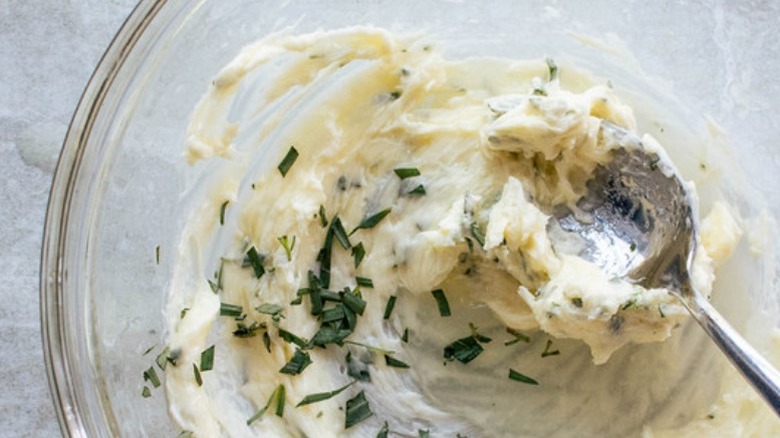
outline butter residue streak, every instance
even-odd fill
[[[401,371],[373,364],[371,384],[360,384],[377,415],[345,432],[341,397],[296,409],[293,405],[311,393],[333,390],[351,381],[343,372],[344,349],[311,349],[313,364],[297,377],[277,373],[295,351],[269,322],[270,350],[231,335],[236,322],[219,315],[219,301],[243,306],[247,321],[270,321],[254,308],[266,302],[284,307],[283,327],[309,339],[319,327],[306,305],[289,305],[307,285],[307,271],[317,271],[324,232],[318,216],[321,205],[331,220],[337,214],[349,232],[363,219],[389,207],[392,212],[376,227],[355,232],[352,243],[362,242],[367,256],[357,268],[350,253],[334,245],[330,289],[354,288],[356,275],[373,279],[373,289],[364,293],[368,309],[349,339],[399,352],[405,361],[402,331],[409,328],[424,343],[431,310],[423,308],[428,292],[446,283],[452,305],[493,310],[493,324],[524,330],[542,330],[557,337],[581,340],[589,345],[595,362],[604,363],[622,345],[664,341],[685,318],[685,310],[664,290],[647,290],[620,279],[610,278],[590,262],[554,252],[546,229],[549,207],[577,202],[593,169],[610,159],[611,147],[596,140],[602,119],[633,131],[637,125],[632,112],[609,87],[597,83],[579,94],[566,89],[567,84],[588,82],[577,72],[563,72],[558,79],[545,62],[484,59],[449,61],[423,41],[372,28],[353,28],[296,36],[274,35],[247,47],[220,73],[196,108],[187,133],[187,158],[191,163],[218,156],[230,164],[213,175],[215,180],[231,179],[236,191],[205,200],[202,211],[218,211],[223,199],[231,199],[226,229],[195,216],[185,231],[167,315],[171,349],[178,352],[183,366],[170,369],[166,383],[171,414],[182,426],[200,436],[302,435],[307,436],[367,436],[386,418],[394,431],[415,435],[417,429],[432,428],[441,433],[510,434],[512,423],[496,423],[458,411],[455,402],[433,399],[421,382],[431,367]],[[712,260],[726,257],[739,238],[738,226],[719,207],[705,223],[705,237],[694,268],[694,283],[707,294],[714,279]],[[287,389],[288,406],[283,418],[266,414],[250,425],[245,423],[281,382]],[[190,365],[211,344],[218,345],[215,369],[205,374],[203,387],[194,382]],[[242,261],[250,245],[263,254],[268,272],[258,280]],[[286,177],[273,168],[291,144],[301,153]],[[419,305],[399,308],[389,322],[381,318],[389,296]],[[469,323],[455,315],[441,334],[455,340]],[[221,289],[216,296],[204,280],[214,269],[220,272]],[[399,167],[420,169],[420,176],[402,180],[392,171]],[[278,237],[295,236],[297,243],[288,256]],[[421,358],[441,363],[442,344]],[[417,186],[424,187],[424,195],[411,193]],[[278,152],[268,159],[269,144]],[[252,83],[263,77],[260,90]],[[459,376],[469,379],[468,367]]]

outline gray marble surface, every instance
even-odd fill
[[[0,0],[0,182],[0,299],[0,437],[32,436],[39,437],[56,436],[60,433],[48,388],[41,346],[38,285],[39,258],[44,218],[50,185],[57,158],[69,121],[84,87],[107,45],[135,4],[136,0]]]

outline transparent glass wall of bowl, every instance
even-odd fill
[[[61,291],[71,353],[68,366],[85,403],[76,406],[93,436],[174,436],[179,428],[168,420],[162,388],[152,390],[152,398],[141,398],[142,372],[152,365],[163,344],[162,312],[182,226],[192,207],[186,200],[209,165],[186,166],[181,155],[190,113],[216,73],[246,44],[275,31],[303,32],[362,24],[377,25],[401,32],[423,32],[442,43],[446,57],[505,56],[522,59],[552,56],[564,63],[575,62],[610,80],[629,103],[648,98],[659,108],[671,103],[689,110],[665,115],[691,121],[688,131],[664,129],[666,120],[639,113],[643,129],[664,142],[684,142],[706,127],[696,115],[706,113],[727,129],[742,155],[735,161],[755,179],[754,188],[768,198],[771,211],[780,215],[780,195],[777,190],[780,150],[774,140],[780,129],[773,115],[780,109],[780,89],[769,75],[778,67],[780,46],[768,44],[773,24],[780,15],[775,4],[763,4],[764,11],[711,1],[669,5],[652,2],[595,3],[552,6],[543,1],[422,2],[406,0],[390,2],[332,1],[283,2],[246,0],[193,2],[168,0],[132,50],[101,107],[85,148],[81,173],[74,183],[76,200],[68,213],[67,248],[63,249],[66,277]],[[719,283],[715,303],[724,305],[723,313],[739,326],[747,315],[728,311],[728,304],[742,295],[719,292],[734,288],[777,299],[768,289],[778,266],[764,257],[754,263],[727,265],[724,272],[753,273],[749,284]],[[701,372],[718,357],[696,330],[689,330],[690,343],[702,351]],[[677,147],[674,160],[690,164],[702,158]],[[603,44],[577,35],[596,36]],[[156,344],[152,353],[142,357],[143,351]],[[156,247],[160,246],[160,262],[156,261]],[[638,69],[648,73],[636,80]]]

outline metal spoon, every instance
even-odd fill
[[[681,301],[715,343],[780,416],[780,373],[739,335],[692,284],[690,271],[697,247],[696,201],[690,194],[689,188],[663,152],[648,150],[636,136],[608,122],[602,122],[599,134],[601,142],[613,142],[622,147],[614,149],[612,161],[597,168],[594,177],[588,182],[586,195],[578,202],[576,213],[565,207],[560,207],[553,212],[553,218],[548,225],[556,250],[574,253],[597,264],[609,274],[629,279],[646,288],[666,288]]]

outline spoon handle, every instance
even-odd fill
[[[693,292],[682,300],[694,317],[704,330],[725,354],[733,364],[762,396],[769,404],[779,417],[780,415],[780,372],[757,351],[724,319],[710,303],[697,292]]]

